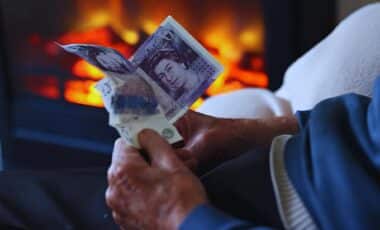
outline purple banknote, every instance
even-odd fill
[[[164,109],[169,120],[175,120],[183,114],[194,101],[202,95],[207,88],[223,70],[222,66],[182,27],[170,16],[160,25],[157,31],[142,44],[133,56],[131,60],[134,65],[138,66],[143,72],[141,75],[145,77],[147,81],[154,85],[155,93],[161,98],[160,101],[164,102],[162,106]]]
[[[124,74],[133,73],[137,67],[135,66],[124,57],[117,50],[110,48],[96,45],[86,44],[75,44],[61,45],[57,43],[60,46],[66,51],[76,55],[82,58],[93,65],[106,72],[116,73],[121,75]]]

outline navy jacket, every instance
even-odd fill
[[[300,128],[300,132],[288,141],[285,150],[285,163],[288,174],[298,193],[317,225],[322,229],[380,229],[380,78],[375,83],[374,95],[372,99],[362,96],[350,94],[326,100],[320,103],[312,111],[297,112]],[[267,229],[248,222],[227,215],[207,205],[201,205],[193,210],[182,224],[181,229]]]

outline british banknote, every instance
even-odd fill
[[[152,36],[148,38],[129,60],[124,57],[114,49],[95,45],[79,44],[59,45],[65,50],[79,56],[103,71],[107,77],[101,80],[95,87],[101,92],[106,109],[109,113],[109,124],[117,129],[121,136],[128,140],[133,145],[138,147],[136,136],[142,129],[147,128],[155,129],[171,143],[182,140],[181,136],[172,124],[184,114],[192,103],[200,96],[222,71],[222,67],[194,38],[171,17],[169,16]]]
[[[181,136],[173,125],[169,123],[150,86],[144,79],[135,74],[125,74],[122,81],[118,78],[107,77],[100,81],[96,86],[102,94],[103,99],[106,108],[109,112],[109,124],[117,129],[121,136],[123,137],[136,147],[139,147],[137,137],[138,133],[144,129],[152,129],[156,131],[166,138],[169,143],[175,143],[183,139]]]
[[[69,45],[61,45],[62,48],[68,52],[75,54],[97,67],[105,73],[106,77],[97,83],[95,87],[101,92],[102,98],[106,109],[109,113],[109,124],[117,130],[121,136],[132,145],[138,148],[140,147],[137,139],[138,133],[144,129],[153,129],[167,139],[169,143],[175,143],[183,139],[173,125],[167,119],[154,93],[152,88],[136,71],[137,67],[123,57],[120,53],[113,49],[94,45],[82,44],[71,44]]]
[[[126,73],[136,72],[150,84],[168,120],[173,123],[186,112],[189,106],[197,99],[222,71],[223,67],[181,26],[170,16],[168,16],[153,35],[148,38],[137,50],[129,61],[114,49],[100,46],[84,44],[80,44],[60,45],[67,51],[77,55],[103,70],[109,76],[122,79]]]
[[[177,103],[165,94],[163,94],[161,89],[152,81],[147,77],[142,77],[146,74],[140,68],[132,63],[116,50],[106,47],[96,45],[88,44],[72,44],[64,45],[56,43],[66,51],[70,53],[74,54],[82,58],[91,64],[97,67],[104,72],[106,76],[113,79],[113,81],[105,80],[108,84],[98,84],[109,88],[108,86],[125,81],[125,77],[132,73],[137,76],[146,80],[150,84],[157,99],[165,115],[171,123],[176,121],[173,118],[173,111],[181,111]],[[108,100],[104,100],[105,107],[108,109]],[[105,99],[104,95],[102,99]]]
[[[102,46],[90,44],[70,44],[64,45],[57,43],[55,43],[68,52],[77,55],[106,73],[113,73],[118,76],[122,76],[128,73],[132,73],[136,70],[137,66],[134,65],[129,61],[121,54],[117,50],[110,48]]]
[[[137,50],[130,60],[134,65],[139,67],[139,74],[147,80],[152,86],[156,94],[159,99],[167,117],[172,123],[184,114],[197,98],[199,98],[209,86],[224,69],[215,58],[211,56],[205,48],[197,41],[177,22],[170,16],[168,16],[153,35],[148,38]]]

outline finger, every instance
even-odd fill
[[[152,130],[146,129],[139,133],[139,141],[142,148],[146,151],[150,158],[153,166],[156,166],[168,170],[172,170],[177,169],[181,167],[184,167],[183,163],[179,160],[175,154],[174,150],[168,142],[156,132]]]
[[[118,224],[121,230],[134,230],[145,229],[140,226],[139,226],[138,222],[133,219],[130,218],[132,217],[128,217],[118,214],[120,213],[114,212],[113,211],[112,215],[115,222],[116,223]]]
[[[199,113],[190,110],[186,112],[185,115],[178,119],[174,124],[177,128],[187,123],[187,120],[192,120],[190,119],[198,114]]]
[[[198,163],[197,159],[195,158],[193,153],[186,149],[177,149],[175,150],[176,154],[179,158],[186,166],[188,168],[193,171],[194,171],[197,169]]]
[[[189,159],[193,158],[193,157],[190,151],[186,149],[182,149],[184,148],[180,149],[176,149],[175,152],[176,154],[179,158],[180,159],[183,161],[189,160]]]
[[[196,171],[198,166],[198,164],[197,160],[193,159],[189,159],[191,160],[187,160],[183,163],[192,171]]]
[[[184,140],[187,140],[189,137],[189,111],[188,112],[178,120],[174,124],[177,129],[182,136],[183,136]]]
[[[118,138],[115,143],[112,156],[112,164],[121,165],[121,166],[134,164],[132,165],[140,165],[141,167],[145,167],[149,166],[148,164],[140,154],[138,150],[131,146],[127,145],[125,141],[121,138]]]
[[[143,158],[138,151],[138,150],[126,144],[125,141],[120,138],[115,142],[114,150],[112,156],[112,162],[110,167],[108,171],[108,183],[115,183],[115,181],[119,181],[126,177],[127,172],[135,172],[132,174],[138,174],[150,166]],[[128,175],[130,177],[134,175]]]
[[[123,216],[116,212],[112,212],[112,216],[116,224],[120,226],[122,228],[126,225],[125,221],[126,217]]]
[[[124,193],[124,195],[121,195],[121,192],[117,189],[113,187],[108,187],[105,194],[105,198],[107,206],[113,211],[125,215],[127,215],[128,211],[127,197]]]

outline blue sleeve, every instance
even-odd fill
[[[379,155],[380,149],[380,78],[378,78],[376,82],[376,84],[373,95],[373,98],[368,108],[367,119],[367,123],[370,142],[372,144],[373,148],[374,151],[370,151],[368,156],[378,170],[380,170],[380,153]]]
[[[255,226],[251,223],[246,222],[233,217],[229,216],[218,210],[206,204],[197,207],[188,215],[180,227],[180,230],[192,230],[196,229],[203,230],[201,229],[224,230],[243,229],[262,230],[269,230],[273,228]]]
[[[324,101],[315,106],[311,111],[297,113],[300,125],[300,132],[287,143],[285,153],[285,163],[288,174],[297,191],[318,225],[323,229],[371,229],[375,226],[380,226],[380,90],[380,79],[376,80],[372,98],[351,94],[333,98]]]

